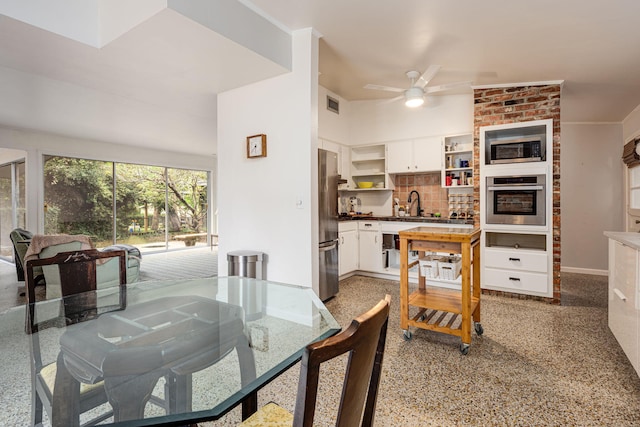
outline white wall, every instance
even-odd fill
[[[421,107],[413,109],[406,107],[403,102],[399,101],[388,103],[377,101],[356,101],[350,103],[350,145],[357,145],[391,141],[403,140],[426,136],[440,136],[473,132],[473,94],[465,95],[447,95],[427,97],[425,104]]]
[[[318,106],[318,125],[319,137],[323,139],[342,144],[348,145],[350,141],[349,131],[350,125],[350,119],[351,103],[323,87],[319,85]],[[339,101],[339,112],[338,114],[327,109],[327,95]]]
[[[634,109],[631,114],[626,117],[623,122],[623,142],[628,142],[629,139],[640,136],[640,105]]]
[[[195,169],[210,171],[215,181],[216,157],[189,154],[115,144],[107,142],[81,139],[32,131],[15,129],[0,126],[0,149],[7,149],[22,150],[26,153],[25,164],[26,204],[27,216],[26,225],[27,229],[43,232],[43,219],[42,215],[43,197],[42,155],[57,155],[109,161],[124,162],[171,167]],[[210,199],[215,210],[215,199],[211,199],[213,185],[210,185]],[[215,230],[214,222],[210,229]],[[215,222],[215,215],[210,216]]]
[[[561,128],[561,190],[562,216],[561,229],[562,271],[606,273],[608,266],[608,246],[603,231],[623,231],[624,194],[622,176],[621,145],[623,129],[621,124],[572,124],[562,123]]]
[[[218,193],[219,215],[219,276],[227,275],[227,253],[236,250],[255,250],[268,254],[267,279],[317,288],[318,275],[317,198],[318,37],[310,28],[293,32],[293,65],[291,73],[219,94],[218,99],[218,138],[219,178]],[[267,134],[267,158],[246,159],[246,137],[255,134]]]

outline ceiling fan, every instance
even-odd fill
[[[423,105],[425,95],[452,89],[462,86],[468,86],[472,82],[460,82],[429,87],[425,87],[433,77],[437,74],[441,67],[440,65],[431,65],[422,75],[417,71],[407,71],[406,76],[411,80],[411,86],[407,89],[378,85],[368,84],[363,87],[366,89],[381,90],[386,91],[404,93],[404,94],[388,101],[394,101],[405,97],[405,105],[408,107],[417,107]]]

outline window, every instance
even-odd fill
[[[16,228],[24,228],[26,219],[25,216],[25,162],[22,160],[0,166],[0,257],[13,261],[13,247],[10,237],[11,231]]]
[[[144,251],[163,250],[172,247],[207,245],[208,175],[206,171],[179,169],[133,164],[108,162],[46,155],[44,162],[45,233],[85,234],[90,236],[97,247],[107,246],[115,242],[134,245]]]

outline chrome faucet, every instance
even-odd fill
[[[421,216],[421,213],[420,196],[418,192],[419,191],[413,190],[409,193],[408,203],[411,203],[412,201],[412,194],[415,193],[417,197],[417,215],[415,216]],[[409,212],[410,214],[411,205],[409,205]]]

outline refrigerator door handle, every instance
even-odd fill
[[[326,252],[332,250],[336,248],[338,243],[338,239],[336,239],[329,242],[324,243],[320,245],[319,250],[321,252]]]

